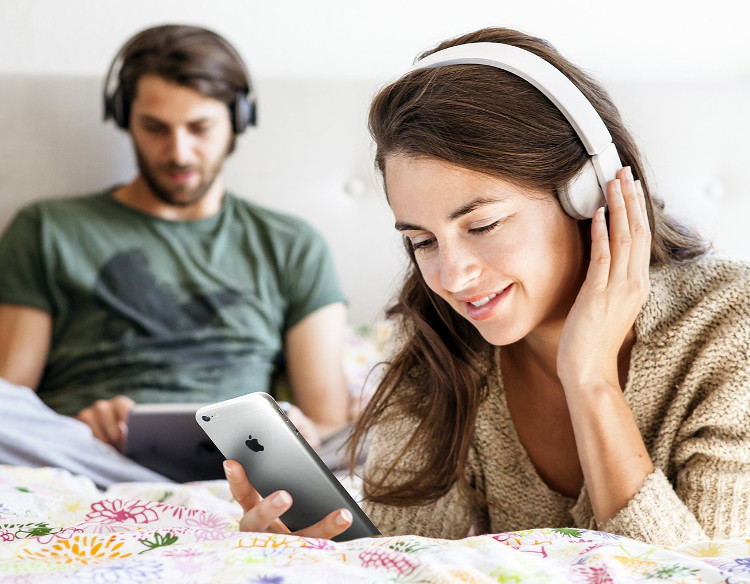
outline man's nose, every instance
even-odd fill
[[[192,137],[186,130],[179,128],[172,132],[170,137],[169,150],[170,158],[172,162],[182,165],[191,162],[193,143]]]

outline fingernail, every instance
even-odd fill
[[[597,210],[595,218],[597,221],[604,222],[605,218],[605,207],[601,207]]]
[[[286,492],[278,492],[273,496],[272,500],[272,504],[276,507],[283,507],[289,505],[291,502],[291,496]]]
[[[352,520],[352,516],[350,510],[342,509],[337,515],[335,520],[336,524],[341,526],[349,524]]]
[[[227,461],[225,461],[221,464],[223,464],[223,469],[226,476],[229,477],[231,474],[231,469],[229,465],[228,466]]]
[[[626,172],[626,178],[631,181],[633,180],[633,176],[631,167],[629,166],[625,168]]]
[[[621,181],[618,179],[616,179],[612,182],[614,182],[614,185],[616,193],[621,194],[622,194],[621,185]]]

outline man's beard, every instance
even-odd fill
[[[181,186],[168,188],[159,182],[156,174],[136,148],[137,161],[140,174],[152,192],[158,199],[167,204],[178,207],[188,207],[200,201],[212,187],[221,169],[224,157],[213,167],[208,168],[207,174],[201,174],[202,179],[195,187]],[[188,171],[195,169],[189,166],[183,166],[170,162],[165,168],[170,171]]]

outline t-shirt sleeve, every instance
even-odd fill
[[[287,331],[317,309],[336,302],[346,302],[339,280],[332,255],[324,239],[309,226],[300,225],[299,234],[289,252],[285,277],[288,300],[285,327]]]
[[[41,214],[38,206],[34,205],[21,210],[12,221],[0,239],[0,303],[14,304],[34,307],[49,312],[53,312],[47,277],[44,267],[41,228]]]

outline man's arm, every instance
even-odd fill
[[[346,327],[347,310],[344,303],[337,302],[318,309],[303,319],[288,331],[286,338],[286,356],[289,380],[291,385],[293,398],[296,404],[316,425],[319,433],[323,436],[345,425],[349,420],[349,397],[343,365],[343,346]]]
[[[50,314],[40,309],[28,306],[8,304],[0,304],[0,376],[11,383],[28,387],[36,391],[45,368],[51,343],[52,331],[52,318]]]
[[[43,310],[27,306],[8,304],[0,304],[0,377],[13,384],[28,387],[36,391],[45,369],[51,342],[53,324],[51,315]],[[110,400],[99,400],[90,407],[83,410],[77,415],[78,419],[88,424],[96,437],[121,449],[124,442],[124,424],[133,401],[124,396],[118,396]]]

